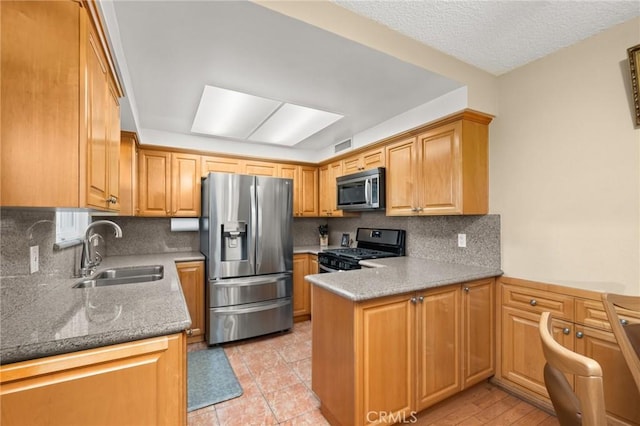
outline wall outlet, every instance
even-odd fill
[[[30,273],[32,274],[39,271],[39,246],[37,245],[35,246],[31,246],[30,249]]]
[[[466,247],[466,234],[458,234],[458,247]]]

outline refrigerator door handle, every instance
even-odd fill
[[[249,252],[250,262],[252,266],[253,272],[255,274],[257,273],[259,264],[260,262],[258,258],[259,253],[257,249],[258,245],[260,227],[258,223],[260,209],[258,209],[258,203],[259,201],[257,196],[258,190],[258,180],[253,176],[253,182],[250,188],[251,196],[251,207],[250,211],[251,217],[251,234]]]

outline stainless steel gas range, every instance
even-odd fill
[[[389,229],[358,228],[356,235],[357,248],[347,248],[331,249],[323,251],[318,254],[318,260],[320,273],[334,272],[360,269],[359,261],[369,259],[399,256],[405,256],[405,230]]]

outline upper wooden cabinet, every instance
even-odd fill
[[[319,167],[319,212],[321,217],[332,217],[355,216],[359,214],[355,212],[349,212],[345,213],[343,210],[337,209],[337,188],[336,181],[337,177],[344,175],[343,170],[343,161],[338,161]]]
[[[196,217],[200,215],[201,159],[199,155],[153,150],[139,150],[139,216],[179,217]]]
[[[294,217],[318,217],[318,169],[313,166],[305,166],[289,164],[279,164],[278,177],[293,179],[294,188],[293,201],[293,213]]]
[[[120,151],[120,215],[125,216],[134,216],[138,214],[138,176],[137,172],[138,168],[137,164],[138,152],[137,137],[135,133],[123,131],[121,132]]]
[[[379,167],[385,167],[385,147],[379,147],[358,154],[354,156],[348,157],[343,160],[343,174],[348,174]]]
[[[242,167],[241,169],[243,174],[253,175],[260,176],[278,177],[278,164],[269,162],[252,160],[246,160],[242,162]]]
[[[202,176],[204,177],[211,172],[234,173],[243,173],[242,164],[242,160],[236,158],[212,156],[202,156],[201,160]]]
[[[488,210],[488,127],[491,117],[477,113],[465,111],[412,138],[386,145],[387,185],[387,215],[428,215],[463,214],[486,214]]]
[[[3,112],[1,122],[1,205],[21,207],[86,207],[104,210],[118,210],[119,178],[118,162],[120,124],[118,99],[122,94],[111,68],[107,49],[101,43],[96,28],[102,28],[101,24],[94,25],[95,10],[87,11],[83,6],[94,7],[93,2],[4,1],[0,3],[1,27],[1,107]]]

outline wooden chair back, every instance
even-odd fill
[[[623,309],[636,312],[640,315],[640,297],[614,294],[604,293],[602,299],[607,316],[614,335],[617,341],[626,362],[633,377],[639,392],[640,392],[640,321],[634,322],[619,317],[618,309]]]
[[[539,330],[544,356],[549,367],[545,366],[545,369],[556,370],[574,376],[574,398],[569,393],[572,387],[568,383],[558,386],[559,382],[553,381],[549,382],[545,376],[545,383],[560,422],[561,426],[579,424],[586,426],[598,426],[607,425],[604,397],[602,370],[598,362],[592,359],[569,350],[557,342],[553,337],[552,318],[550,312],[543,312],[539,324]],[[566,406],[562,401],[573,400],[577,398],[578,404],[572,408]],[[557,379],[563,376],[556,373],[553,377]],[[571,408],[576,413],[568,413]]]

